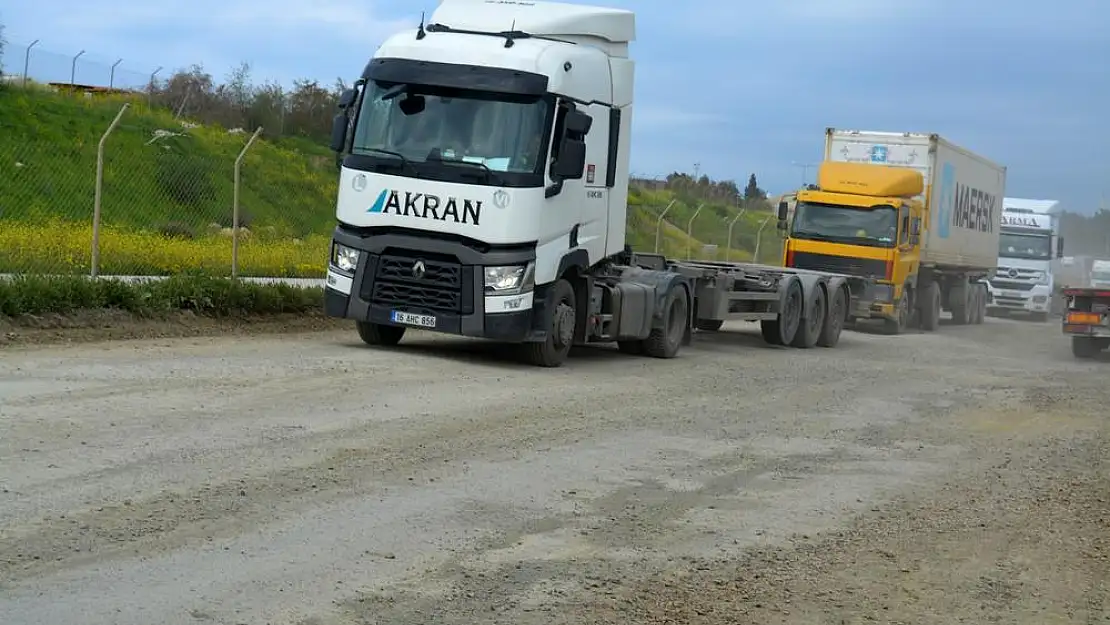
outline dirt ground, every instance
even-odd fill
[[[0,619],[5,625],[106,624],[574,624],[1110,623],[1110,391],[1105,383],[1110,361],[1076,362],[1057,325],[990,319],[986,325],[891,337],[847,331],[838,349],[793,350],[764,347],[754,327],[742,324],[703,336],[674,361],[631,358],[603,348],[583,350],[562,370],[537,370],[511,362],[496,345],[415,334],[394,351],[361,347],[352,330],[292,321],[293,334],[243,320],[228,334],[209,322],[185,319],[139,326],[12,328],[0,357]],[[146,340],[88,342],[123,336],[158,337]]]

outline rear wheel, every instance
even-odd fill
[[[1079,336],[1072,336],[1072,350],[1073,354],[1076,358],[1087,359],[1093,358],[1101,352],[1102,346],[1099,341],[1091,337]]]
[[[968,325],[970,316],[971,291],[970,284],[966,282],[961,282],[952,286],[949,292],[948,298],[950,311],[955,325]]]
[[[824,288],[818,286],[813,298],[791,343],[794,348],[811,348],[816,345],[824,327],[827,313],[827,299]]]
[[[664,306],[664,322],[663,327],[654,329],[648,337],[643,342],[643,350],[646,355],[657,358],[672,358],[678,353],[687,328],[689,304],[685,289],[676,285],[671,290],[666,299]]]
[[[844,289],[837,287],[830,296],[830,302],[822,330],[817,342],[818,346],[831,348],[837,345],[845,323],[848,301]]]
[[[576,320],[575,297],[574,289],[566,279],[559,279],[553,286],[548,298],[547,317],[545,328],[547,332],[546,338],[540,342],[527,343],[523,345],[525,358],[529,364],[544,367],[559,367],[566,361],[573,343]]]
[[[404,336],[406,328],[402,326],[394,326],[369,322],[358,321],[356,324],[357,331],[361,339],[365,344],[373,346],[396,346]]]
[[[774,319],[761,321],[761,332],[766,342],[773,345],[788,345],[792,342],[801,322],[803,303],[803,291],[799,281],[795,278],[790,283],[781,303],[779,315]]]
[[[986,316],[986,305],[987,295],[986,286],[982,284],[973,285],[974,291],[973,324],[980,325],[984,323]]]

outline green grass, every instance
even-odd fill
[[[34,85],[27,88],[15,87],[0,88],[0,228],[5,220],[38,225],[60,220],[83,224],[91,224],[98,142],[126,100],[132,105],[107,141],[102,206],[102,222],[118,229],[177,237],[206,237],[217,227],[231,226],[234,161],[250,135],[212,126],[186,127],[167,110],[149,109],[142,97],[98,96],[90,98],[59,93]],[[333,228],[337,177],[333,154],[324,146],[299,138],[268,139],[265,134],[248,152],[242,167],[241,208],[245,225],[268,240],[304,238],[312,234],[328,236]],[[735,226],[732,242],[725,241],[728,221],[736,212],[734,207],[718,203],[707,204],[694,223],[691,238],[686,235],[687,222],[696,210],[697,200],[682,197],[668,212],[661,233],[661,253],[685,259],[688,247],[694,257],[701,257],[703,243],[718,244],[717,260],[726,258],[725,247],[732,245],[732,260],[750,260],[759,223],[768,213],[747,212]],[[671,200],[679,199],[668,191],[647,191],[634,187],[630,190],[627,239],[636,251],[654,250],[657,216]],[[763,261],[772,260],[778,243],[772,223],[763,234]],[[155,139],[158,131],[168,131],[173,135]]]
[[[141,230],[160,230],[172,234],[190,234],[180,230],[204,230],[214,223],[229,228],[232,216],[234,161],[249,136],[213,126],[186,127],[168,111],[147,109],[142,99],[100,96],[89,98],[52,92],[40,87],[26,88],[8,87],[0,91],[0,219],[39,222],[54,218],[86,222],[92,218],[98,143],[125,101],[132,104],[106,142],[102,210],[103,223]],[[298,140],[269,141],[263,138],[251,147],[242,165],[241,207],[245,224],[296,238],[328,231],[333,227],[336,175],[333,156],[325,147]],[[172,134],[155,140],[157,131],[167,131]]]
[[[211,317],[223,317],[315,312],[323,309],[323,290],[319,288],[302,288],[279,284],[257,284],[222,278],[192,275],[180,275],[165,279],[131,283],[110,279],[95,279],[79,276],[52,277],[26,276],[0,281],[0,316],[13,317],[24,315],[65,314],[94,309],[116,309],[144,317],[151,317],[184,310]]]

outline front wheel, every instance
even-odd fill
[[[576,302],[574,289],[566,279],[559,279],[553,286],[548,298],[549,304],[546,308],[546,321],[545,328],[547,335],[543,341],[523,344],[525,358],[530,365],[552,368],[561,366],[567,358],[573,343],[576,321]]]
[[[404,336],[406,328],[402,326],[394,326],[360,321],[355,323],[359,336],[364,343],[371,346],[384,346],[389,347],[396,346]]]

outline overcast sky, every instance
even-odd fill
[[[1105,194],[1110,209],[1110,51],[1110,2],[1090,0],[781,0],[761,2],[593,0],[638,11],[638,41],[632,48],[638,67],[632,171],[648,176],[699,169],[713,177],[743,180],[753,171],[772,193],[799,185],[804,165],[821,159],[824,127],[935,132],[1009,167],[1007,195],[1061,200],[1068,209],[1083,212],[1094,210]],[[116,84],[141,84],[161,65],[164,72],[198,62],[219,78],[240,61],[251,62],[257,80],[274,79],[287,83],[304,75],[330,84],[338,77],[353,79],[388,32],[417,23],[421,9],[433,11],[436,1],[392,0],[162,0],[146,3],[97,0],[5,3],[0,13],[9,43],[5,70],[22,72],[23,46],[38,38],[30,74],[52,80],[69,80],[70,57],[85,48],[77,69],[78,82],[108,83],[108,66],[121,57]]]

